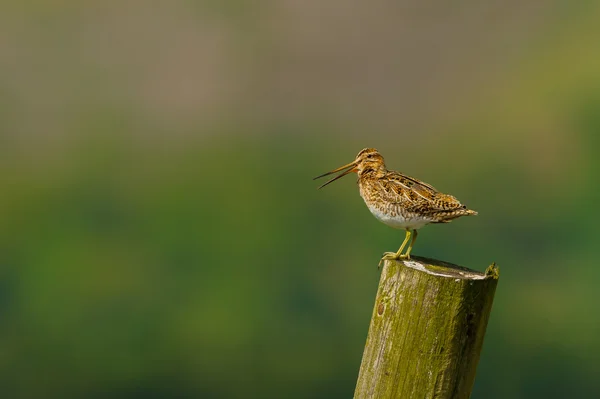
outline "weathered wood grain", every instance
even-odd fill
[[[477,272],[451,264],[426,258],[412,257],[411,260],[395,261],[386,261],[382,272],[354,397],[356,399],[374,398],[381,399],[395,398],[408,399],[466,399],[470,396],[486,328],[499,275],[497,266],[491,265],[485,273]]]

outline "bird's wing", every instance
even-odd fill
[[[388,201],[402,203],[402,206],[409,211],[417,211],[422,212],[426,210],[431,212],[446,211],[462,208],[463,206],[455,197],[437,191],[433,186],[398,172],[390,172],[381,180],[383,188],[382,196]]]

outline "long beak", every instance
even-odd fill
[[[331,179],[319,187],[319,189],[322,188],[336,180],[348,174],[356,171],[355,166],[356,168],[356,163],[355,161],[350,163],[336,169],[313,178],[313,180],[315,180],[328,175],[347,169],[342,173]]]

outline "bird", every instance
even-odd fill
[[[478,215],[476,211],[469,209],[453,196],[439,191],[429,184],[399,172],[388,170],[382,155],[375,148],[364,148],[357,155],[354,161],[312,179],[315,180],[338,172],[342,172],[321,185],[320,189],[341,178],[351,173],[356,173],[358,177],[357,182],[360,194],[369,210],[376,219],[393,228],[405,230],[405,238],[397,252],[385,252],[380,261],[379,265],[386,260],[409,260],[414,245],[420,228],[432,223],[448,223],[461,216]]]

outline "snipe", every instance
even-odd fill
[[[319,189],[350,173],[357,173],[360,194],[372,214],[379,220],[389,226],[406,231],[405,239],[397,252],[385,252],[380,262],[385,260],[402,259],[410,259],[410,255],[417,237],[417,230],[430,223],[447,223],[461,216],[477,215],[476,211],[470,210],[453,196],[439,192],[435,188],[428,184],[398,172],[387,170],[382,155],[374,148],[365,148],[359,152],[354,161],[348,164],[314,178],[317,179],[338,172],[342,172],[319,187]],[[410,243],[405,253],[403,251],[410,239]]]

